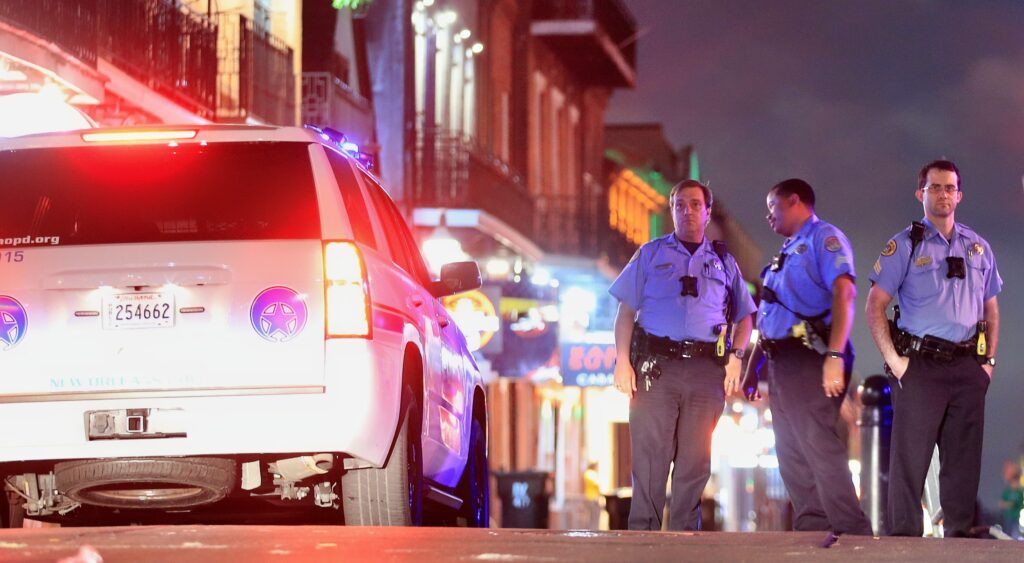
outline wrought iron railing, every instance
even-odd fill
[[[95,66],[97,56],[96,52],[97,32],[96,24],[98,0],[2,0],[0,4],[0,19],[8,23],[54,43],[81,61],[91,66]]]
[[[243,121],[249,118],[277,125],[295,125],[295,84],[292,49],[282,40],[254,26],[251,20],[239,14],[219,16],[220,36],[218,44],[218,57],[220,61],[217,95],[217,119]]]
[[[102,0],[97,3],[99,10],[98,26],[100,52],[116,66],[154,90],[180,103],[190,110],[204,117],[212,118],[214,113],[217,71],[216,45],[218,32],[216,24],[203,15],[191,11],[174,0]],[[91,0],[73,0],[85,3]]]
[[[606,191],[597,186],[584,187],[585,193],[577,195],[548,195],[537,198],[534,227],[538,237],[538,244],[545,252],[596,258],[606,257],[613,267],[623,267],[638,247],[609,226],[609,208]]]
[[[503,221],[526,236],[532,238],[535,206],[528,192],[522,176],[490,151],[460,133],[435,129],[420,130],[417,140],[416,162],[417,172],[410,203],[416,207],[469,208],[480,209]]]

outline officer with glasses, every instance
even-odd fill
[[[916,197],[923,204],[924,218],[891,238],[874,264],[866,311],[872,336],[883,358],[892,383],[894,410],[889,478],[888,534],[915,537],[923,535],[922,494],[934,448],[938,445],[940,462],[940,496],[946,536],[967,536],[973,523],[980,475],[986,392],[994,369],[999,325],[997,295],[1003,286],[990,245],[973,230],[955,220],[955,211],[962,198],[960,173],[953,161],[938,160],[926,164],[919,173]],[[897,295],[899,299],[892,322],[887,317],[886,308]]]
[[[669,198],[675,231],[642,245],[608,291],[620,302],[615,322],[616,361],[615,388],[631,397],[630,413],[633,495],[628,523],[630,529],[661,530],[670,465],[674,463],[668,528],[675,530],[700,530],[700,498],[710,474],[711,435],[724,408],[724,394],[739,392],[740,366],[751,331],[755,306],[736,262],[720,241],[709,241],[704,237],[713,202],[711,190],[699,182],[690,179],[673,187]]]
[[[872,535],[871,525],[858,503],[848,463],[847,447],[837,433],[836,426],[849,381],[854,354],[848,338],[854,321],[855,283],[854,258],[850,242],[841,230],[815,216],[815,192],[805,180],[795,178],[782,181],[770,190],[766,199],[769,226],[786,240],[763,274],[762,300],[758,314],[759,346],[766,356],[772,414],[780,473],[794,509],[793,527],[799,531],[827,531],[825,547],[834,542],[839,534]],[[742,385],[749,399],[757,398],[756,383],[746,379]],[[748,368],[751,378],[756,371]]]

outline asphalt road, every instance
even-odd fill
[[[56,528],[0,530],[0,561],[60,561],[67,557],[76,563],[144,561],[148,562],[301,561],[497,561],[501,562],[552,561],[622,562],[629,561],[748,561],[761,563],[773,561],[918,561],[932,563],[940,561],[975,562],[1024,561],[1024,542],[953,539],[843,537],[829,549],[820,547],[824,535],[810,532],[732,533],[712,532],[690,533],[604,532],[502,529],[484,530],[433,528],[367,528],[324,526],[138,526],[103,528]]]

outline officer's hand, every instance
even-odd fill
[[[823,364],[822,374],[824,391],[827,397],[838,397],[842,396],[845,390],[844,361],[842,358],[838,358],[826,357]]]
[[[994,367],[990,365],[986,364],[982,364],[982,368],[984,369],[988,376],[991,381]]]
[[[614,373],[614,384],[616,389],[632,398],[636,390],[636,378],[634,370],[628,361],[616,361]]]
[[[909,365],[909,357],[902,356],[898,356],[892,361],[887,363],[890,371],[897,380],[900,380],[905,374]]]
[[[725,367],[724,391],[728,395],[739,394],[741,390],[741,383],[740,385],[742,360],[738,359],[734,354],[730,354],[728,362]]]

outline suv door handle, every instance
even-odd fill
[[[415,295],[408,297],[408,304],[412,306],[418,308],[420,307],[425,303],[422,297]]]
[[[450,320],[448,316],[444,315],[438,315],[437,318],[438,323],[441,328],[445,328],[446,327],[450,324]]]

